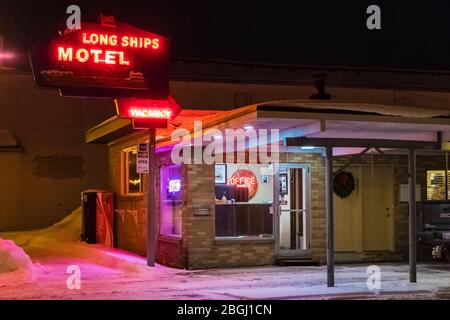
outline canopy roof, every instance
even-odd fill
[[[280,129],[280,140],[284,141],[288,137],[377,139],[383,139],[438,142],[440,138],[444,142],[450,140],[450,110],[431,109],[423,107],[413,107],[349,102],[288,100],[290,101],[275,101],[257,104],[228,111],[213,111],[183,110],[178,117],[171,121],[168,128],[157,130],[158,146],[171,145],[171,132],[177,128],[184,128],[193,133],[194,129],[194,121],[202,121],[204,130],[213,128],[221,130],[230,128],[237,129],[251,126],[256,129]],[[88,131],[86,137],[87,143],[109,143],[125,135],[133,134],[133,129],[129,120],[120,120],[114,117]]]

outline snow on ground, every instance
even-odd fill
[[[0,237],[11,239],[21,247],[37,247],[44,246],[49,242],[70,243],[79,242],[81,233],[82,209],[78,208],[69,215],[60,221],[49,227],[48,228],[30,231],[0,233]]]
[[[119,269],[125,272],[130,272],[134,273],[139,272],[146,268],[146,262],[142,257],[138,257],[125,251],[110,248],[100,245],[89,245],[80,241],[81,229],[82,211],[79,207],[64,219],[45,229],[21,232],[9,232],[0,234],[0,237],[13,240],[17,245],[21,246],[24,250],[32,255],[53,255],[58,254],[62,256],[69,255],[72,257],[80,258],[102,266]]]
[[[191,271],[174,269],[158,265],[153,268],[147,267],[145,258],[121,250],[108,248],[100,245],[87,245],[79,241],[81,230],[81,210],[78,209],[64,220],[46,229],[26,232],[16,232],[0,234],[0,238],[13,240],[29,254],[33,263],[29,261],[24,251],[8,241],[0,241],[0,265],[4,258],[1,247],[7,248],[8,255],[14,254],[20,267],[14,272],[0,273],[0,299],[269,299],[444,299],[450,299],[450,264],[428,264],[418,265],[418,284],[410,284],[408,280],[408,264],[380,264],[381,272],[381,289],[374,292],[367,288],[367,265],[342,265],[336,267],[336,288],[326,288],[326,267],[268,267],[204,270]],[[67,285],[67,281],[73,274],[68,272],[71,266],[76,266],[80,271],[81,288],[72,290]],[[24,281],[18,270],[29,270],[25,274],[32,275]]]
[[[13,284],[21,283],[25,283],[33,280],[33,268],[31,260],[29,256],[25,253],[23,249],[19,247],[12,241],[8,240],[4,240],[0,238],[0,287]]]

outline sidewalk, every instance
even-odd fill
[[[336,267],[336,288],[326,288],[326,267],[279,267],[275,266],[255,268],[223,269],[191,271],[173,269],[162,266],[150,268],[145,265],[145,259],[123,251],[75,243],[73,249],[66,245],[52,249],[29,248],[28,252],[32,258],[35,275],[34,282],[5,287],[0,282],[0,299],[189,299],[239,300],[244,299],[426,299],[450,299],[450,264],[421,264],[418,268],[418,283],[410,284],[408,280],[408,264],[380,264],[381,272],[381,290],[377,292],[370,291],[367,287],[367,265],[340,265]],[[78,265],[81,271],[81,290],[67,290],[66,282],[69,275],[66,273],[68,265]]]

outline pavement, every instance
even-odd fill
[[[367,284],[369,275],[368,270],[369,265],[336,265],[336,284],[334,288],[326,287],[326,267],[284,267],[274,266],[251,268],[200,270],[193,271],[174,269],[158,265],[154,268],[146,267],[144,258],[119,250],[102,248],[98,246],[78,245],[72,248],[65,245],[60,248],[32,248],[27,250],[33,262],[34,276],[32,281],[3,285],[0,278],[0,299],[52,299],[103,300],[107,299],[122,300],[157,300],[161,299],[180,300],[279,300],[372,299],[376,300],[409,299],[450,299],[450,263],[432,264],[418,264],[418,283],[409,283],[408,265],[402,263],[378,264],[380,275],[378,288],[369,289]],[[69,266],[76,266],[79,270],[80,288],[74,288],[70,285],[74,275]]]

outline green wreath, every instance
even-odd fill
[[[350,196],[355,189],[355,180],[352,174],[352,173],[345,171],[341,171],[334,177],[333,186],[333,190],[341,199],[346,198]]]

